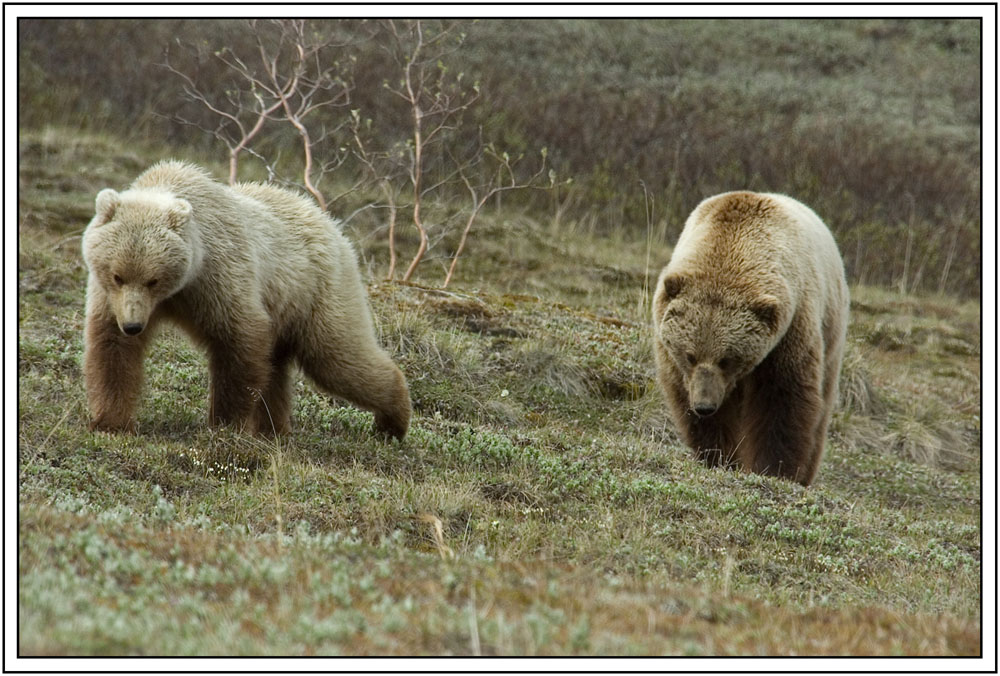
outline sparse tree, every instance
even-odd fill
[[[349,105],[353,83],[350,76],[353,60],[341,58],[344,45],[332,39],[328,33],[317,31],[306,20],[278,20],[265,22],[253,20],[246,23],[248,42],[253,48],[239,51],[229,47],[222,47],[211,55],[225,70],[232,85],[223,92],[211,92],[199,86],[195,79],[171,63],[169,52],[163,65],[183,80],[183,92],[190,100],[200,103],[214,118],[212,127],[196,121],[182,120],[205,130],[221,141],[229,150],[229,182],[237,181],[239,160],[244,151],[252,153],[264,162],[272,176],[277,175],[275,158],[270,160],[252,146],[268,123],[292,125],[302,142],[302,184],[324,211],[330,205],[320,186],[323,177],[343,164],[349,157],[348,149],[335,142],[346,123],[320,111]]]
[[[360,39],[374,39],[390,57],[397,76],[381,83],[388,97],[401,101],[409,121],[405,138],[386,139],[373,130],[372,120],[355,107],[347,115],[338,111],[352,102],[354,57],[346,55],[347,42],[334,40],[329,25],[317,29],[304,20],[247,21],[245,40],[207,55],[198,52],[198,57],[222,68],[225,76],[211,79],[228,83],[221,93],[199,85],[198,78],[166,57],[164,66],[181,78],[185,95],[208,113],[189,121],[219,139],[228,150],[230,184],[237,180],[241,155],[249,152],[265,164],[271,177],[280,179],[279,154],[264,135],[294,129],[302,151],[301,183],[322,209],[368,182],[377,188],[388,210],[389,254],[388,280],[396,278],[398,262],[396,235],[400,208],[412,208],[412,219],[419,236],[418,246],[401,277],[408,283],[432,246],[425,217],[429,197],[439,204],[459,191],[468,194],[468,204],[457,216],[462,227],[460,240],[448,268],[444,285],[450,284],[475,222],[490,198],[522,187],[547,188],[554,186],[554,175],[546,170],[546,151],[533,174],[521,169],[523,155],[513,158],[462,127],[464,114],[481,98],[479,82],[468,82],[463,72],[451,73],[447,58],[466,41],[461,22],[387,20],[374,24],[358,24]],[[335,199],[329,200],[321,184],[323,177],[351,159],[358,164],[353,185]],[[439,222],[438,235],[442,237],[450,230]]]
[[[452,76],[442,60],[450,53],[459,48],[466,36],[458,31],[459,23],[439,24],[434,30],[422,20],[386,20],[383,25],[390,39],[388,49],[400,71],[400,80],[394,84],[384,83],[385,88],[406,103],[412,119],[411,137],[408,142],[409,152],[408,177],[412,188],[413,222],[419,233],[419,245],[402,279],[408,282],[428,249],[428,232],[422,217],[423,200],[427,190],[425,178],[428,150],[432,146],[443,142],[447,132],[455,128],[461,115],[479,98],[479,86],[477,82],[468,87],[463,84],[464,73]]]
[[[215,116],[213,127],[206,127],[203,123],[177,115],[178,121],[198,128],[212,135],[226,146],[229,152],[229,184],[237,182],[239,161],[242,153],[258,135],[271,115],[281,106],[281,98],[266,103],[261,91],[254,87],[252,78],[250,86],[228,89],[219,96],[211,97],[201,89],[189,75],[172,64],[169,50],[165,53],[164,67],[183,80],[182,91],[189,100],[200,103]],[[246,68],[242,61],[229,52],[226,47],[213,54],[217,59],[237,73]],[[289,81],[288,86],[295,87],[295,81]]]
[[[523,155],[513,159],[505,152],[500,152],[491,144],[486,146],[471,160],[464,163],[455,161],[459,178],[466,189],[470,200],[468,213],[459,244],[453,256],[443,285],[445,289],[452,280],[458,261],[464,250],[470,232],[476,219],[484,206],[490,199],[504,192],[525,188],[548,189],[555,185],[555,173],[549,169],[546,182],[544,182],[547,154],[547,149],[543,148],[541,152],[541,164],[538,170],[526,179],[518,179],[515,173],[516,166],[524,159]],[[481,181],[475,181],[473,172],[480,164],[492,164],[492,169]]]
[[[362,120],[359,109],[351,110],[352,148],[354,155],[368,178],[378,187],[388,211],[388,235],[389,265],[386,277],[387,281],[394,279],[397,262],[396,243],[396,227],[401,195],[403,191],[402,179],[408,175],[404,158],[408,156],[406,143],[399,143],[387,149],[376,150],[368,135],[373,127],[371,118]]]
[[[426,197],[435,192],[444,193],[460,185],[469,195],[469,207],[463,212],[464,224],[460,241],[447,272],[444,287],[450,283],[475,221],[490,198],[504,192],[526,187],[547,188],[554,185],[554,175],[550,171],[547,184],[539,181],[545,176],[546,150],[542,151],[540,168],[526,179],[518,178],[515,168],[524,157],[513,158],[483,141],[480,134],[464,153],[458,150],[463,115],[481,98],[479,82],[467,84],[464,73],[452,74],[446,62],[448,55],[461,47],[466,38],[459,23],[431,23],[419,20],[386,20],[382,25],[382,33],[389,38],[385,46],[400,73],[397,82],[384,82],[384,88],[405,104],[410,120],[410,133],[402,154],[396,149],[373,153],[359,135],[355,135],[358,156],[376,179],[389,205],[389,237],[390,261],[388,279],[394,278],[397,258],[395,247],[395,219],[400,191],[393,189],[393,162],[403,161],[408,193],[411,197],[413,223],[419,234],[418,247],[401,279],[408,282],[430,248],[429,229],[424,219]],[[433,168],[428,157],[442,158]],[[355,130],[361,126],[356,118]]]

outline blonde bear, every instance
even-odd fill
[[[815,478],[824,449],[827,430],[836,402],[848,318],[849,298],[842,259],[830,231],[812,210],[786,195],[731,192],[705,199],[690,215],[655,291],[653,313],[657,374],[672,417],[685,443],[709,466],[735,466],[743,470],[778,476],[809,485]]]
[[[96,199],[96,213],[83,235],[83,256],[88,269],[84,372],[92,428],[111,431],[133,430],[142,385],[144,355],[159,323],[172,320],[208,352],[210,375],[210,424],[231,424],[255,433],[284,433],[290,428],[292,368],[296,362],[323,390],[373,412],[378,431],[401,439],[407,430],[412,409],[405,377],[378,343],[354,251],[336,223],[307,199],[273,186],[257,184],[223,185],[192,164],[170,161],[152,166],[125,191],[101,190]]]

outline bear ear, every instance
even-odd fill
[[[120,203],[120,196],[114,189],[104,189],[99,192],[95,201],[95,224],[100,225],[109,222],[113,217]]]
[[[764,295],[759,298],[752,304],[750,308],[753,313],[766,327],[772,331],[776,329],[779,322],[780,312],[780,304],[776,297],[769,295]]]
[[[687,283],[687,278],[681,275],[670,275],[665,278],[663,283],[664,287],[665,299],[667,301],[671,300],[679,294]]]
[[[169,208],[167,214],[167,219],[170,227],[175,230],[180,230],[189,222],[192,209],[191,204],[186,200],[178,197]]]

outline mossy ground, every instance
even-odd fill
[[[122,153],[114,139],[48,129],[20,138],[18,246],[19,651],[21,655],[978,655],[981,623],[980,334],[979,304],[855,287],[843,400],[814,486],[701,467],[675,437],[655,387],[647,313],[650,285],[670,252],[663,242],[614,240],[517,213],[487,212],[462,261],[454,288],[438,290],[440,266],[431,258],[418,285],[383,282],[385,249],[383,238],[349,229],[372,279],[369,292],[383,342],[408,376],[415,409],[411,433],[401,442],[383,442],[371,433],[372,416],[332,400],[299,378],[291,434],[271,442],[206,427],[208,376],[203,355],[178,331],[165,330],[150,354],[137,436],[89,433],[81,372],[85,274],[78,243],[100,187],[124,187],[146,164],[169,153],[155,147]]]

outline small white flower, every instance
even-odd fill
[[[506,397],[509,395],[509,391],[507,389],[503,389],[500,394],[501,397]]]

